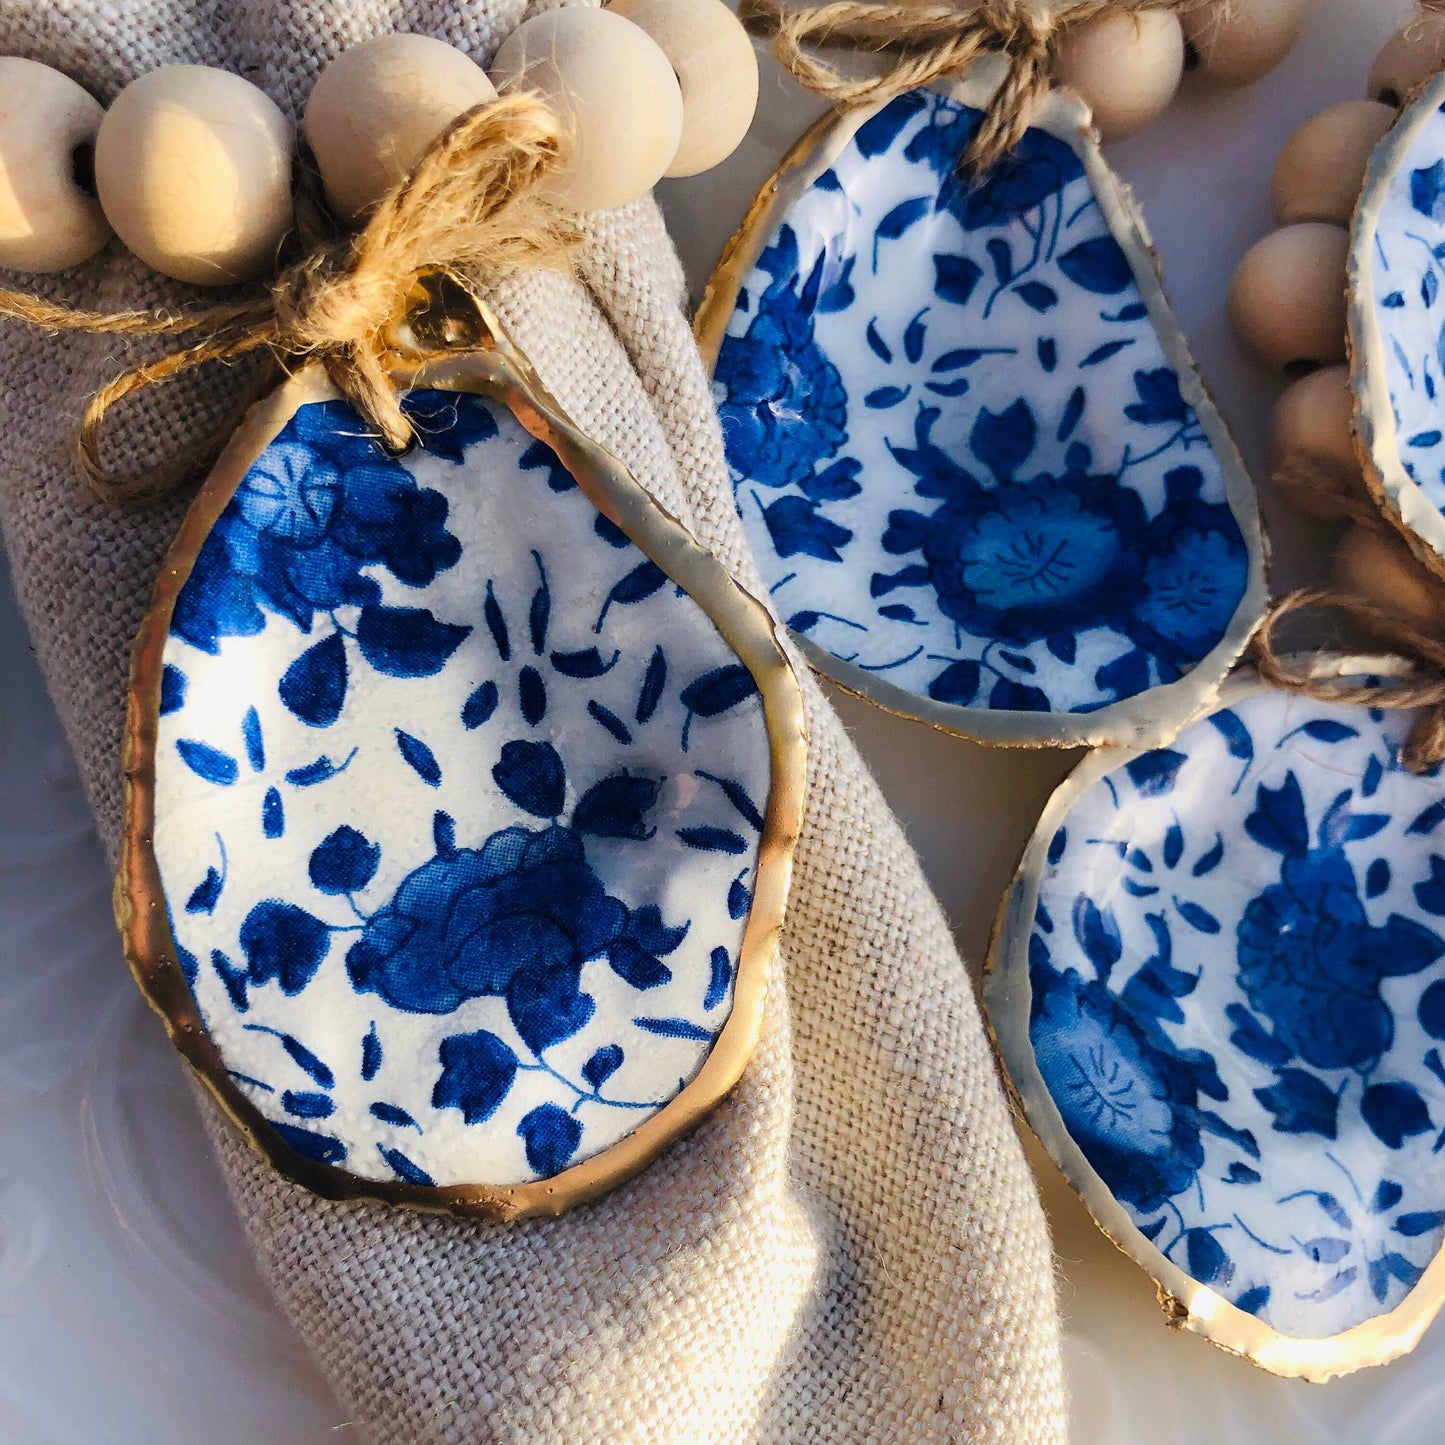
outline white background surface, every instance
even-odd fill
[[[126,973],[112,929],[106,870],[9,593],[0,596],[0,1442],[11,1445],[311,1445],[355,1438],[292,1334],[269,1308],[193,1113],[177,1062]],[[1323,1387],[1275,1380],[1197,1339],[1166,1332],[1147,1279],[1099,1235],[1044,1159],[1038,1165],[1061,1259],[1076,1445],[1168,1440],[1174,1444],[1325,1442],[1437,1445],[1445,1416],[1445,1319],[1409,1359]],[[1113,162],[1139,193],[1166,267],[1167,286],[1202,368],[1256,475],[1261,474],[1263,425],[1278,382],[1239,355],[1223,315],[1227,280],[1240,255],[1269,227],[1268,177],[1284,137],[1313,110],[1362,94],[1371,56],[1407,11],[1405,0],[1320,0],[1302,42],[1282,68],[1251,90],[1225,98],[1188,90],[1146,134],[1112,148]],[[905,823],[973,965],[981,958],[994,908],[1043,801],[1071,764],[1070,755],[1005,753],[960,743],[842,697],[838,706]],[[766,66],[759,119],[743,149],[720,171],[660,191],[696,291],[759,183],[820,107]],[[1266,497],[1280,584],[1319,573],[1327,536]]]

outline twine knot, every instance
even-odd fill
[[[522,94],[484,103],[460,117],[432,143],[408,178],[378,201],[358,235],[336,239],[299,203],[298,241],[306,249],[259,296],[185,311],[98,313],[66,308],[23,293],[0,291],[0,314],[51,331],[199,338],[159,358],[124,371],[91,396],[76,434],[72,453],[81,478],[103,499],[131,504],[165,495],[220,453],[232,426],[142,478],[120,478],[106,468],[100,454],[100,430],[111,408],[127,396],[201,366],[264,351],[271,359],[246,402],[294,366],[315,360],[389,446],[400,450],[413,436],[389,369],[395,329],[416,303],[419,288],[433,278],[470,297],[527,268],[567,266],[580,236],[548,199],[540,183],[564,157],[565,138],[556,117],[538,98]]]
[[[795,8],[779,0],[742,0],[738,14],[752,33],[770,41],[778,61],[799,83],[841,107],[886,101],[908,91],[963,72],[984,54],[1003,53],[1010,67],[962,161],[964,171],[980,174],[1002,160],[1019,142],[1049,92],[1058,52],[1070,32],[1106,14],[1166,9],[1182,12],[1219,0],[984,0],[976,6],[944,3],[909,3],[905,0],[833,0]],[[845,49],[886,56],[890,64],[880,76],[852,75],[822,58],[818,51]]]
[[[1425,772],[1445,762],[1445,643],[1419,632],[1389,612],[1358,599],[1322,589],[1298,590],[1274,604],[1254,638],[1254,663],[1261,677],[1273,686],[1325,702],[1399,710],[1422,710],[1402,753],[1402,760],[1411,771]],[[1388,685],[1368,687],[1362,683],[1319,675],[1307,662],[1290,663],[1275,650],[1274,636],[1278,623],[1286,617],[1317,609],[1329,609],[1346,615],[1409,664],[1409,672]]]

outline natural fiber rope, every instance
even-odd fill
[[[960,74],[986,53],[1002,53],[1010,58],[1009,70],[964,158],[965,169],[984,172],[1018,144],[1049,91],[1060,46],[1070,31],[1105,14],[1167,9],[1182,12],[1222,0],[1017,0],[984,0],[978,5],[872,0],[836,0],[796,8],[776,0],[742,0],[738,14],[753,34],[770,39],[778,61],[803,86],[843,107],[883,101],[944,77]],[[876,78],[850,75],[815,52],[842,48],[887,56],[891,66]]]
[[[470,292],[528,268],[566,265],[579,236],[543,196],[538,184],[562,158],[565,140],[555,115],[535,97],[517,96],[489,102],[463,115],[433,143],[407,179],[380,200],[358,236],[322,239],[324,225],[304,193],[298,203],[298,236],[306,251],[259,297],[193,309],[99,313],[62,307],[25,293],[0,291],[0,314],[54,332],[199,338],[165,356],[123,371],[90,398],[75,436],[73,456],[82,480],[106,500],[134,503],[166,494],[217,453],[225,438],[210,440],[143,478],[118,478],[101,459],[100,430],[111,408],[129,396],[206,364],[266,351],[273,360],[256,384],[264,389],[282,369],[316,359],[390,447],[401,448],[412,434],[387,368],[387,331],[402,315],[420,277],[439,273]]]
[[[1445,644],[1414,629],[1394,615],[1359,599],[1322,589],[1297,590],[1273,605],[1253,640],[1254,662],[1261,677],[1271,685],[1322,701],[1399,710],[1423,709],[1402,754],[1406,767],[1419,772],[1445,761]],[[1296,667],[1285,662],[1274,647],[1274,633],[1281,619],[1311,609],[1326,609],[1344,613],[1410,663],[1413,672],[1388,686],[1370,688],[1356,683],[1311,675],[1306,666]]]
[[[1386,518],[1371,498],[1350,488],[1333,485],[1326,470],[1306,453],[1287,455],[1273,471],[1273,480],[1293,499],[1300,497],[1313,497],[1334,507],[1340,519],[1372,531],[1388,533],[1392,531]]]

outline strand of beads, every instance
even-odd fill
[[[759,78],[751,41],[723,0],[614,0],[609,9],[571,8],[536,15],[512,32],[486,72],[464,53],[438,40],[411,34],[387,35],[348,49],[323,70],[304,109],[301,130],[337,219],[353,222],[407,175],[438,134],[464,112],[510,91],[534,92],[558,114],[569,137],[569,157],[550,181],[558,204],[576,211],[612,209],[644,195],[661,177],[694,175],[722,163],[744,138],[755,113]],[[92,258],[114,235],[154,270],[177,279],[210,287],[255,280],[273,272],[283,241],[295,223],[292,191],[296,136],[288,120],[263,92],[232,72],[192,65],[167,66],[132,81],[106,109],[70,78],[33,60],[0,57],[0,82],[8,101],[0,117],[0,268],[36,273],[60,271]]]
[[[1300,512],[1345,526],[1333,556],[1333,579],[1343,591],[1385,609],[1422,632],[1445,636],[1445,590],[1378,510],[1368,489],[1354,431],[1355,401],[1347,359],[1347,268],[1351,226],[1373,152],[1397,120],[1400,106],[1420,84],[1445,66],[1445,18],[1427,17],[1409,23],[1381,49],[1370,72],[1366,100],[1341,102],[1307,119],[1284,144],[1273,173],[1271,197],[1277,228],[1248,250],[1232,278],[1227,307],[1236,337],[1259,359],[1293,379],[1277,400],[1270,419],[1268,457],[1272,478],[1281,495]]]
[[[1089,101],[1097,128],[1105,139],[1118,139],[1137,131],[1171,104],[1186,71],[1196,71],[1202,82],[1226,90],[1253,83],[1281,63],[1297,40],[1312,0],[1210,0],[1179,12],[1165,8],[1134,13],[1106,13],[1074,30],[1065,40],[1058,61],[1058,77]]]

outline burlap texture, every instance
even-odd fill
[[[263,1272],[361,1432],[384,1445],[439,1442],[981,1441],[1049,1445],[1064,1436],[1057,1319],[1046,1230],[961,963],[909,845],[815,683],[805,678],[811,733],[809,801],[784,945],[760,1048],[743,1084],[711,1120],[629,1186],[566,1219],[492,1228],[371,1205],[320,1202],[278,1179],[210,1112],[215,1146]],[[0,375],[9,420],[0,430],[0,515],[23,608],[112,858],[122,824],[118,753],[129,646],[184,503],[124,516],[81,491],[66,462],[66,440],[88,392],[136,352],[112,340],[6,330]],[[745,581],[756,581],[734,509],[706,380],[681,310],[682,273],[651,201],[594,220],[585,259],[587,289],[560,275],[534,275],[494,298],[501,316],[565,407]],[[164,62],[224,65],[254,79],[294,116],[325,60],[371,33],[415,29],[453,42],[484,62],[527,8],[522,0],[0,0],[0,50],[60,66],[107,101],[125,81]],[[115,436],[117,460],[139,466],[202,431],[228,410],[242,377],[216,370],[141,400]],[[47,296],[101,309],[190,299],[115,248],[43,288]]]

